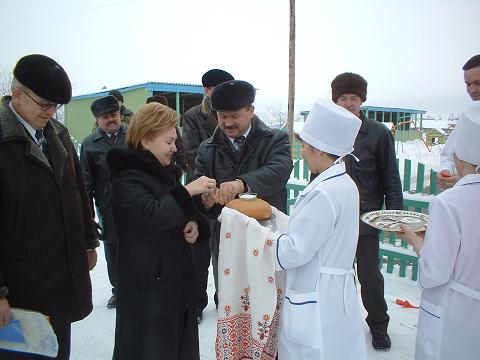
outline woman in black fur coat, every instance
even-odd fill
[[[179,185],[180,172],[170,163],[175,151],[177,113],[160,103],[150,103],[139,109],[132,118],[126,137],[128,148],[112,148],[107,154],[107,161],[112,173],[111,184],[113,216],[119,238],[117,264],[118,287],[114,360],[180,359],[185,360],[199,359],[198,331],[194,305],[196,288],[190,246],[196,241],[208,241],[209,235],[208,227],[196,209],[192,196],[215,190],[216,184],[214,179],[203,177],[185,186]]]

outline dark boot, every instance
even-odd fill
[[[195,313],[198,325],[199,324],[202,322],[203,318],[203,309],[199,308],[196,308]]]
[[[382,330],[370,329],[370,332],[372,336],[372,345],[375,349],[380,350],[389,350],[391,346],[391,340],[387,332],[387,330]]]
[[[107,304],[107,308],[115,308],[116,306],[116,296],[114,295],[113,294],[109,300],[108,300]]]

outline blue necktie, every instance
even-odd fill
[[[243,143],[245,140],[245,136],[242,135],[237,137],[234,140],[234,141],[237,145],[237,152],[239,152]]]
[[[43,129],[37,129],[35,133],[35,137],[37,141],[38,145],[47,158],[48,160],[49,158],[48,148],[47,144],[46,139],[43,133]]]

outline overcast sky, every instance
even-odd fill
[[[286,107],[288,88],[289,0],[123,0],[87,0],[77,1],[55,0],[1,0],[0,25],[0,71],[11,71],[19,58],[29,53],[41,53],[54,58],[64,67],[72,80],[75,95],[99,91],[105,85],[110,89],[151,81],[199,84],[202,74],[210,68],[221,68],[230,72],[235,78],[249,81],[258,89],[256,107]],[[360,73],[369,83],[367,104],[372,105],[423,109],[436,114],[458,113],[470,101],[464,86],[462,66],[472,56],[480,53],[479,23],[480,0],[296,0],[296,111],[309,109],[317,97],[330,97],[330,82],[338,73],[349,71]]]

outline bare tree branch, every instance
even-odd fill
[[[11,91],[11,86],[12,76],[11,72],[1,71],[0,72],[0,96],[10,95]]]

